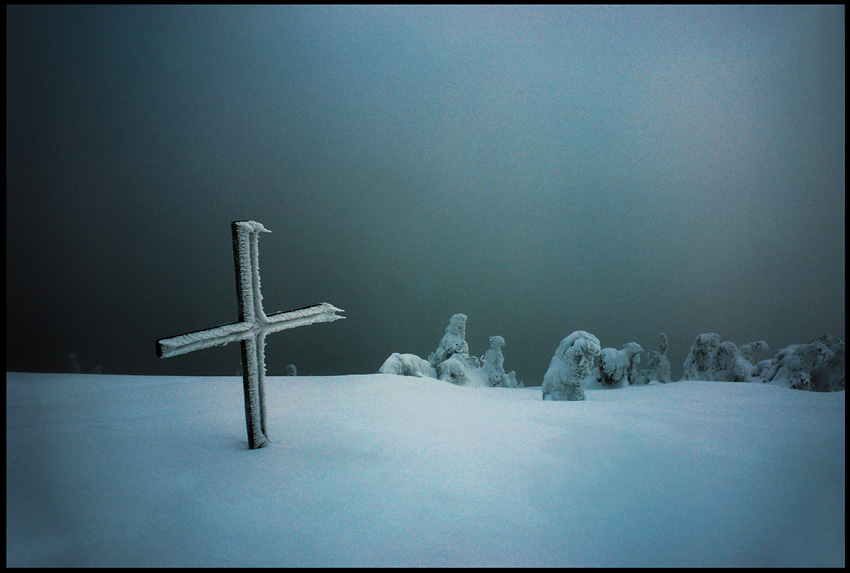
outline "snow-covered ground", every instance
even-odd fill
[[[432,379],[382,375],[323,377],[272,377],[267,380],[267,426],[273,445],[248,451],[241,379],[7,373],[7,566],[845,566],[845,392],[813,393],[760,384],[691,381],[611,390],[588,390],[586,402],[543,402],[540,388],[467,388]]]

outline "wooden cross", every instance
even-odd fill
[[[343,311],[328,303],[267,315],[263,311],[258,260],[258,240],[260,232],[269,232],[262,224],[252,221],[234,221],[231,226],[239,308],[239,321],[213,328],[162,339],[156,341],[156,352],[159,357],[166,358],[205,348],[224,345],[234,341],[241,341],[245,410],[249,449],[259,449],[270,443],[266,433],[265,418],[264,383],[265,373],[264,352],[266,335],[286,329],[323,322],[331,322],[345,317],[335,314]]]

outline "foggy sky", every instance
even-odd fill
[[[505,367],[528,385],[538,385],[560,340],[575,330],[588,330],[607,348],[633,341],[656,350],[665,331],[675,380],[695,335],[713,331],[738,344],[764,338],[771,352],[825,333],[845,337],[845,212],[844,7],[355,7],[78,7],[7,7],[6,371],[67,372],[69,352],[76,353],[84,372],[164,375],[235,375],[240,363],[237,343],[164,360],[155,356],[156,339],[238,320],[229,222],[251,218],[273,231],[260,238],[260,265],[266,313],[328,302],[345,309],[346,320],[269,335],[265,361],[270,375],[282,375],[290,362],[305,376],[376,372],[392,351],[426,355],[436,348],[452,313],[465,312],[470,353],[482,355],[492,334],[505,337]]]

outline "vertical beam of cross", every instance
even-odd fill
[[[264,391],[265,373],[265,339],[268,334],[286,329],[345,318],[335,312],[345,312],[328,303],[267,315],[263,311],[258,259],[258,246],[259,232],[269,232],[262,224],[252,221],[233,221],[232,226],[233,249],[236,274],[239,321],[209,329],[158,340],[156,344],[157,355],[162,358],[170,357],[213,346],[221,346],[238,340],[241,344],[242,364],[246,422],[250,450],[261,448],[269,443],[265,422],[265,395]]]

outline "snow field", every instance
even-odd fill
[[[432,379],[377,374],[330,377],[268,377],[266,385],[267,426],[272,445],[261,450],[247,450],[241,378],[231,377],[165,377],[7,373],[7,566],[844,566],[844,392],[814,393],[757,384],[692,381],[587,392],[586,402],[542,402],[540,388],[468,388]]]

